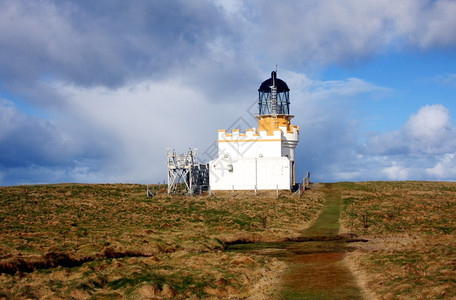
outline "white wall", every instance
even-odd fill
[[[211,161],[209,166],[210,174],[210,186],[212,190],[230,190],[234,187],[235,190],[254,190],[256,185],[259,190],[287,189],[291,189],[291,163],[289,159],[285,157],[271,158],[247,158],[231,159],[222,157]]]
[[[286,127],[281,127],[280,130],[275,130],[272,135],[268,136],[266,131],[259,131],[255,128],[248,130],[243,134],[234,129],[230,134],[223,130],[218,132],[218,158],[211,161],[209,167],[210,174],[209,175],[210,186],[212,190],[230,190],[234,187],[235,190],[254,190],[255,186],[260,190],[286,189],[290,189],[292,184],[292,170],[291,161],[294,160],[294,149],[298,142],[299,134],[295,126],[292,132],[288,132]]]

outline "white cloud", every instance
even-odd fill
[[[447,108],[439,104],[433,105],[426,105],[420,108],[417,113],[411,115],[400,131],[387,132],[371,136],[368,140],[365,148],[361,148],[366,157],[365,165],[377,170],[381,169],[388,179],[394,180],[417,179],[437,179],[452,180],[456,179],[455,164],[454,158],[456,147],[456,135],[455,126],[451,120],[450,114]]]
[[[213,0],[213,1],[216,5],[220,7],[228,14],[233,15],[241,13],[244,7],[243,6],[243,1],[241,0]]]
[[[447,179],[455,180],[456,178],[456,152],[454,153],[449,153],[439,157],[436,162],[434,166],[426,169],[427,174],[437,179],[444,179],[449,180]]]
[[[442,105],[436,104],[438,105],[427,105],[421,108],[420,109],[417,114],[412,115],[404,126],[403,131],[405,135],[413,146],[421,148],[416,150],[427,152],[438,152],[441,150],[446,151],[445,147],[448,142],[451,146],[455,146],[454,142],[452,142],[456,136],[454,125],[451,123],[449,111]]]
[[[379,155],[385,155],[408,154],[410,151],[410,144],[406,140],[402,138],[402,133],[399,131],[390,131],[392,132],[379,133],[375,133],[371,134],[367,142],[367,146],[366,153],[370,154]]]
[[[456,86],[456,74],[454,73],[444,73],[446,74],[442,74],[435,76],[436,77],[430,79],[418,80],[420,82],[428,83],[431,82],[436,83],[442,85],[452,86]]]
[[[246,114],[249,103],[242,107],[235,103],[230,104],[216,103],[206,100],[200,93],[177,81],[148,81],[130,85],[114,91],[103,88],[80,88],[62,85],[59,89],[65,92],[68,96],[67,111],[64,113],[90,128],[99,128],[114,137],[108,141],[109,153],[111,157],[100,163],[100,169],[98,173],[94,173],[89,169],[80,168],[78,174],[78,180],[97,181],[97,177],[108,181],[137,182],[145,183],[156,180],[162,180],[166,178],[166,148],[175,149],[180,153],[186,152],[189,148],[198,148],[200,155],[217,139],[217,129],[227,127],[238,117]]]
[[[456,147],[456,129],[451,121],[448,109],[439,104],[422,106],[416,114],[411,115],[400,131],[387,132],[371,136],[366,143],[366,153],[374,154],[387,155],[438,154],[444,154],[453,151]]]
[[[301,126],[300,143],[297,149],[297,168],[299,172],[298,177],[304,176],[306,171],[311,171],[314,181],[370,180],[456,180],[456,161],[455,157],[456,145],[455,126],[452,122],[448,109],[439,104],[422,106],[416,113],[412,114],[400,130],[380,133],[371,133],[365,144],[360,143],[360,122],[348,115],[339,113],[351,102],[340,103],[331,102],[332,106],[318,101],[322,107],[318,109],[318,105],[310,105],[301,110],[297,122]],[[349,110],[356,109],[349,106]]]
[[[391,166],[383,168],[382,172],[387,175],[387,179],[392,180],[405,180],[409,178],[410,178],[409,170],[406,168],[401,166],[395,161],[391,162]]]
[[[380,1],[364,1],[360,0],[342,1],[333,0],[319,1],[303,1],[299,2],[286,0],[277,5],[272,1],[250,2],[246,5],[249,9],[244,9],[255,29],[244,33],[248,44],[250,48],[255,48],[262,52],[266,61],[273,59],[290,68],[297,65],[318,66],[334,63],[349,65],[358,63],[375,55],[392,49],[396,51],[412,48],[426,49],[452,46],[456,46],[456,21],[454,17],[456,6],[454,1],[441,0],[437,1],[422,0]]]

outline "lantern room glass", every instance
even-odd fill
[[[259,94],[259,115],[289,115],[290,113],[289,90],[290,90],[285,82],[277,77],[277,74],[274,70],[271,74],[271,77],[263,82],[258,90]],[[274,101],[274,93],[275,95],[275,104]]]

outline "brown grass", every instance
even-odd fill
[[[0,290],[0,297],[13,298],[125,298],[143,299],[156,297],[173,298],[247,297],[262,290],[261,282],[273,281],[278,271],[283,267],[282,262],[253,255],[244,255],[224,251],[226,243],[238,241],[279,241],[295,238],[316,216],[324,200],[318,192],[308,191],[302,199],[283,190],[277,199],[275,192],[259,192],[257,197],[251,192],[217,192],[217,197],[199,196],[167,196],[163,189],[156,197],[147,198],[145,185],[91,185],[65,184],[54,185],[0,187]]]
[[[369,242],[355,245],[357,250],[348,254],[346,260],[369,298],[394,299],[425,299],[456,298],[456,218],[456,183],[444,182],[366,182],[362,183],[340,183],[337,187],[343,190],[346,207],[341,219],[342,225],[341,233],[358,235],[369,240]]]

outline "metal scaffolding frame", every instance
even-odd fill
[[[171,152],[169,149],[167,154],[168,158],[168,194],[175,193],[179,190],[179,185],[184,184],[185,189],[188,194],[200,193],[208,189],[209,183],[209,169],[207,164],[201,164],[197,163],[197,158],[196,149],[189,148],[187,154],[177,154],[175,150]]]

